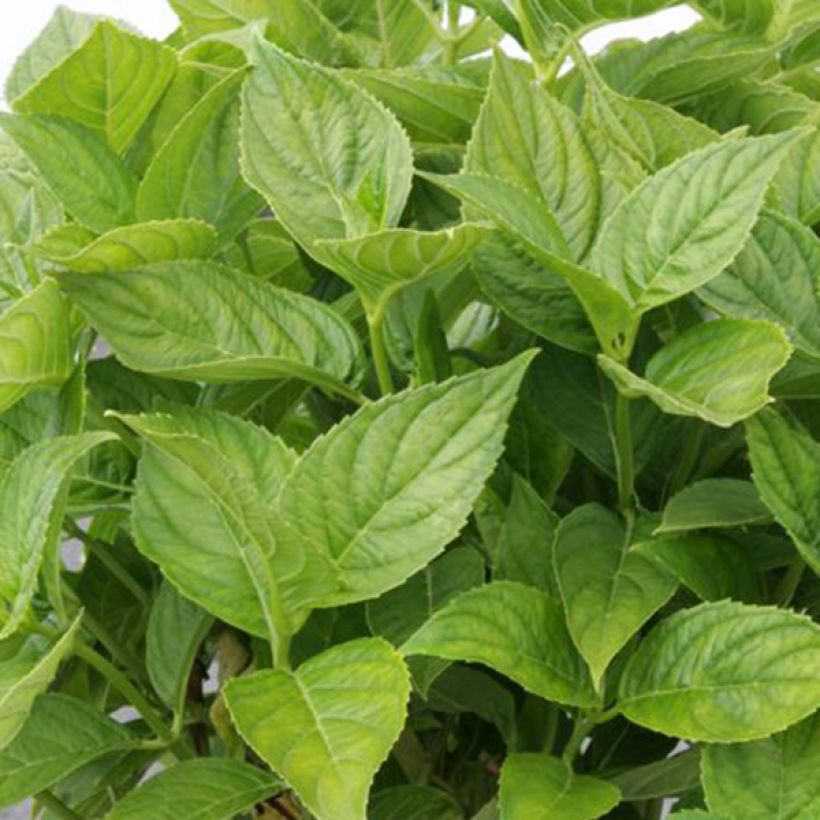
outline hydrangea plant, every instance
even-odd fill
[[[0,130],[0,807],[33,797],[40,817],[144,820],[261,817],[295,820],[655,820],[671,809],[680,820],[811,820],[820,817],[820,225],[820,16],[817,0],[698,0],[699,24],[651,42],[619,41],[592,58],[581,45],[584,32],[671,5],[664,0],[170,0],[181,25],[164,43],[143,36],[126,23],[60,9],[11,70]],[[509,57],[514,40],[528,59]]]

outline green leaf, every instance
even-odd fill
[[[627,719],[657,731],[687,740],[726,743],[755,740],[784,729],[810,714],[820,706],[820,685],[816,673],[820,659],[820,628],[808,619],[790,611],[727,602],[709,603],[675,613],[652,630],[629,661],[621,679],[618,704]]]
[[[753,479],[761,498],[777,520],[786,530],[803,558],[816,573],[820,574],[820,444],[800,426],[789,422],[773,411],[768,410],[758,414],[747,422],[747,439],[753,472]]]
[[[815,358],[820,358],[820,298],[817,294],[817,272],[820,268],[820,242],[811,230],[791,218],[764,209],[743,249],[729,268],[698,291],[698,296],[711,307],[721,313],[732,317],[769,320],[781,326],[797,349]]]
[[[14,460],[6,472],[0,485],[0,559],[4,570],[0,580],[0,598],[2,602],[0,639],[14,633],[28,616],[31,602],[37,587],[37,578],[43,559],[60,532],[55,527],[55,513],[62,515],[60,493],[75,462],[96,446],[115,437],[110,433],[99,432],[51,438],[32,445]]]
[[[723,27],[739,31],[753,33],[762,33],[766,31],[776,13],[781,13],[776,0],[757,0],[753,4],[743,0],[696,0],[696,5],[710,17]]]
[[[392,229],[353,239],[321,240],[314,244],[314,253],[325,264],[353,285],[357,290],[367,311],[372,314],[383,312],[391,296],[404,286],[421,278],[434,275],[447,276],[457,273],[469,260],[475,246],[488,231],[487,226],[465,223],[458,226],[435,232],[424,232],[406,229]]]
[[[796,131],[776,135],[720,141],[692,153],[657,173],[638,188],[623,202],[607,223],[596,245],[592,267],[641,313],[675,299],[705,284],[719,274],[741,250],[755,221],[767,188],[787,152],[806,132]]]
[[[263,204],[261,198],[248,188],[240,174],[238,137],[239,121],[239,88],[247,72],[238,70],[216,85],[196,104],[176,127],[148,166],[138,191],[136,203],[137,217],[145,221],[181,217],[205,220],[216,228],[222,242],[234,238],[261,209]]]
[[[120,28],[110,21],[101,20],[78,48],[65,57],[21,96],[15,99],[13,107],[17,113],[62,116],[76,121],[101,135],[115,152],[121,152],[130,144],[170,81],[176,69],[175,53],[166,46]]]
[[[70,653],[80,625],[79,616],[60,638],[53,642],[39,636],[28,636],[14,653],[0,662],[0,749],[5,748],[15,737],[24,725],[36,698],[48,688],[54,678],[61,663]]]
[[[530,67],[510,59],[498,50],[495,54],[488,94],[473,132],[465,162],[465,171],[474,174],[491,174],[519,187],[549,207],[565,237],[573,261],[580,261],[588,254],[607,211],[606,193],[595,158],[586,141],[575,116],[534,80]]]
[[[638,766],[611,777],[611,781],[620,791],[625,801],[652,800],[685,793],[697,787],[699,783],[700,769],[700,754],[698,749],[694,748],[648,764]]]
[[[378,44],[379,65],[390,68],[411,64],[418,61],[422,56],[435,42],[436,28],[429,0],[372,0],[360,5],[366,12],[356,20],[356,28],[363,30],[369,35],[375,38]]]
[[[688,486],[670,499],[663,512],[663,520],[655,532],[661,534],[697,529],[726,528],[767,523],[771,517],[768,509],[762,501],[755,486],[751,482],[730,478],[716,478],[702,480]]]
[[[26,253],[49,261],[64,268],[89,274],[128,270],[162,262],[210,257],[214,250],[216,235],[212,227],[201,221],[190,219],[180,219],[140,223],[114,229],[98,237],[77,225],[67,225],[53,229],[24,249]]]
[[[357,383],[363,368],[360,341],[351,326],[333,310],[315,300],[274,287],[211,261],[165,263],[144,269],[94,275],[60,274],[60,284],[111,346],[124,365],[136,370],[189,381],[228,382],[251,379],[301,378],[335,390],[345,390],[341,382]],[[185,301],[178,298],[180,293],[186,294]]]
[[[126,729],[83,701],[61,694],[41,695],[35,703],[27,722],[12,743],[0,752],[0,808],[13,805],[51,786],[87,763],[109,752],[128,748],[134,744]]]
[[[368,808],[368,820],[463,820],[463,815],[459,806],[447,794],[437,789],[414,785],[391,786],[372,795]]]
[[[791,353],[791,346],[778,326],[766,321],[734,319],[720,319],[695,325],[662,348],[650,359],[643,379],[605,355],[597,357],[601,368],[614,382],[622,394],[631,398],[647,396],[666,413],[697,417],[721,427],[728,427],[754,414],[771,401],[767,391],[770,380],[786,363]]]
[[[820,221],[820,109],[813,116],[803,121],[804,125],[814,125],[813,131],[808,138],[799,142],[788,155],[775,182],[777,186],[779,199],[785,211],[805,224],[811,226]]]
[[[639,552],[630,549],[629,533],[618,515],[596,504],[588,504],[577,508],[559,523],[553,548],[555,571],[572,639],[589,666],[594,681],[599,689],[608,664],[648,619],[669,600],[677,586],[673,577]]]
[[[760,600],[761,590],[756,568],[749,547],[717,533],[703,533],[684,532],[657,537],[637,544],[634,549],[639,554],[655,561],[667,571],[672,573],[703,601],[718,601],[728,598],[753,603]]]
[[[244,812],[279,791],[281,786],[274,776],[260,769],[238,761],[222,758],[186,760],[165,769],[119,801],[106,816],[106,820],[142,820],[148,816],[156,820],[176,820],[183,817],[187,820],[222,820]]]
[[[79,222],[95,231],[102,233],[135,221],[134,207],[137,185],[135,177],[99,136],[80,125],[64,119],[53,117],[23,117],[0,113],[0,126],[14,139],[68,212]],[[67,156],[72,157],[70,162],[64,161]]]
[[[0,317],[0,408],[0,412],[5,411],[32,390],[39,387],[60,385],[68,379],[73,370],[72,330],[68,307],[55,284],[50,281],[45,281],[28,294],[14,302]]]
[[[183,711],[191,668],[202,643],[213,624],[213,618],[201,608],[178,593],[172,585],[166,582],[162,586],[153,604],[146,632],[146,668],[153,687],[164,703],[180,715]]]
[[[536,695],[562,704],[590,707],[598,704],[589,674],[567,631],[560,605],[550,596],[531,587],[509,581],[498,581],[463,593],[436,614],[402,646],[405,655],[424,655],[480,663],[498,671]]]
[[[94,16],[76,12],[63,6],[58,6],[43,29],[31,43],[17,58],[8,76],[5,86],[5,99],[11,103],[27,91],[85,41],[92,31],[98,19]]]
[[[602,780],[584,775],[575,775],[566,763],[557,758],[542,754],[520,753],[507,756],[501,771],[499,799],[502,820],[594,820],[612,810],[621,800],[620,793],[616,787]]]
[[[410,688],[407,671],[400,656],[384,640],[373,638],[340,644],[306,661],[296,672],[263,670],[228,682],[224,693],[235,724],[250,746],[293,788],[317,820],[365,820],[368,793],[372,779],[402,730]]]
[[[820,808],[820,781],[817,777],[817,770],[820,763],[820,712],[782,733],[753,743],[707,746],[704,751],[702,767],[704,788],[710,810],[750,820],[765,820],[776,817],[785,820],[807,819]]]
[[[672,813],[669,818],[680,820],[732,820],[731,816],[723,814],[717,814],[696,809],[686,809]]]
[[[191,40],[205,35],[242,27],[248,23],[269,17],[271,8],[271,0],[169,0],[169,4],[180,19],[187,35]]]
[[[397,224],[410,190],[412,162],[409,140],[393,116],[361,89],[317,66],[294,59],[258,38],[250,53],[254,67],[244,87],[241,130],[243,175],[266,199],[287,230],[308,249],[314,240],[350,238],[393,227]]]
[[[478,371],[450,381],[392,395],[364,407],[315,442],[298,463],[278,498],[277,536],[278,548],[298,549],[305,545],[332,564],[337,577],[336,588],[328,591],[295,566],[286,582],[300,602],[325,607],[369,599],[399,585],[433,559],[461,530],[474,503],[501,454],[507,423],[521,379],[533,356],[527,352],[503,366]]]

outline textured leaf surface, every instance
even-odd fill
[[[214,249],[216,236],[212,227],[198,220],[169,220],[135,224],[114,229],[98,237],[73,224],[52,230],[26,249],[28,253],[69,269],[84,273],[99,273],[128,270],[156,263],[209,257]]]
[[[820,808],[820,779],[816,776],[820,762],[820,712],[782,733],[753,743],[706,746],[702,766],[704,787],[710,809],[733,816],[757,820],[809,818]]]
[[[192,665],[202,642],[213,624],[213,618],[197,605],[180,595],[170,583],[164,583],[153,604],[146,633],[146,668],[153,687],[164,703],[180,714],[184,706],[188,681]]]
[[[239,88],[245,76],[244,70],[230,75],[210,90],[176,127],[151,162],[140,185],[136,202],[137,217],[142,220],[172,219],[178,217],[201,219],[215,226],[222,240],[231,240],[262,208],[262,199],[247,187],[239,172]]]
[[[807,225],[813,225],[820,221],[820,111],[816,111],[809,119],[805,120],[803,124],[814,126],[812,134],[793,148],[783,166],[776,180],[780,201],[785,211]]]
[[[403,645],[402,650],[406,655],[418,654],[481,663],[500,672],[535,694],[561,703],[588,707],[597,703],[589,674],[567,631],[560,605],[552,597],[531,587],[508,581],[498,581],[462,594],[435,615]]]
[[[804,617],[788,611],[729,602],[710,603],[676,613],[654,628],[631,658],[621,679],[618,703],[627,718],[638,724],[670,735],[691,740],[725,743],[754,740],[791,726],[820,707],[820,684],[816,672],[820,658],[820,628]]]
[[[113,434],[100,432],[57,437],[37,443],[26,449],[8,468],[0,485],[0,557],[4,571],[0,577],[0,597],[2,603],[0,638],[16,632],[28,613],[30,604],[37,587],[37,578],[41,563],[50,543],[58,534],[53,525],[53,512],[58,504],[60,492],[74,463],[94,447],[113,438]]]
[[[298,794],[318,820],[365,820],[368,793],[371,781],[402,729],[409,692],[408,672],[401,658],[387,642],[374,638],[340,644],[306,661],[296,672],[262,671],[229,682],[224,693],[236,726],[250,745]]]
[[[248,23],[265,18],[270,14],[271,0],[169,0],[169,4],[179,17],[188,36],[194,38],[213,33],[241,27]]]
[[[174,52],[168,47],[118,27],[112,22],[103,20],[98,23],[91,34],[81,45],[14,101],[14,109],[20,113],[63,116],[81,123],[104,137],[116,152],[122,151],[133,139],[174,74],[176,63]]]
[[[34,388],[59,385],[68,379],[73,369],[71,328],[68,307],[55,284],[46,280],[30,293],[13,303],[0,317],[0,412],[5,411]]]
[[[368,820],[462,820],[463,815],[459,806],[441,790],[421,786],[403,785],[381,790],[372,796],[368,808]]]
[[[604,781],[589,776],[575,775],[561,759],[539,754],[526,754],[520,753],[507,756],[501,771],[499,799],[501,820],[593,820],[607,813],[620,802],[620,793],[616,787]]]
[[[820,445],[807,431],[772,411],[764,411],[747,422],[747,438],[753,471],[753,479],[763,501],[780,524],[786,529],[803,557],[816,573],[820,574]]]
[[[52,643],[38,636],[28,637],[11,657],[0,662],[0,749],[5,748],[14,738],[23,726],[37,696],[43,693],[51,683],[63,659],[70,653],[80,622],[79,617],[61,638]]]
[[[277,539],[281,545],[303,545],[332,562],[338,577],[338,587],[331,592],[320,589],[297,568],[287,582],[303,600],[315,596],[315,605],[330,606],[371,598],[398,585],[440,553],[463,527],[473,504],[501,453],[507,421],[531,354],[524,354],[502,366],[475,372],[450,381],[390,396],[363,408],[316,442],[299,462],[279,497]]]
[[[672,596],[676,588],[675,578],[641,554],[630,549],[629,536],[619,516],[595,503],[578,508],[561,521],[556,532],[553,553],[556,574],[571,636],[590,668],[594,680],[599,686],[607,666],[616,654],[650,617]]]
[[[210,261],[169,263],[133,271],[88,276],[72,274],[61,274],[60,283],[109,343],[122,362],[133,369],[185,380],[227,382],[240,380],[297,377],[334,386],[341,381],[355,382],[361,374],[361,346],[351,326],[330,308],[310,298],[274,287]],[[180,293],[186,293],[185,301],[178,298]]]
[[[0,113],[0,125],[17,143],[65,208],[78,222],[98,232],[104,232],[135,221],[134,204],[137,188],[136,178],[98,135],[80,125],[65,119],[53,117],[21,117]],[[72,157],[70,162],[65,161],[66,156]]]
[[[698,324],[683,333],[656,353],[647,365],[645,377],[641,378],[606,356],[599,356],[600,367],[615,383],[623,394],[632,398],[646,396],[667,413],[698,417],[725,428],[754,414],[770,401],[767,391],[770,380],[786,363],[791,353],[791,348],[783,332],[773,323],[757,320],[723,319]]]
[[[361,89],[314,65],[298,61],[259,39],[253,49],[254,68],[244,87],[241,132],[243,174],[250,184],[263,194],[288,231],[307,247],[314,240],[352,237],[396,226],[410,189],[412,162],[409,141],[394,117]]]
[[[719,274],[741,250],[753,225],[767,188],[788,150],[804,132],[789,133],[717,142],[687,156],[651,177],[625,200],[605,226],[595,250],[593,268],[641,312],[665,303],[694,290]]]
[[[281,787],[275,777],[269,773],[241,762],[223,758],[184,761],[166,769],[120,800],[106,816],[106,820],[142,820],[149,817],[159,820],[176,820],[183,817],[187,820],[223,820],[245,811],[273,794]]]
[[[134,743],[125,728],[111,720],[92,706],[74,698],[58,694],[42,695],[35,703],[28,721],[12,743],[0,752],[0,806],[12,805],[50,786],[92,760],[114,750],[127,748]]]
[[[777,323],[785,330],[795,347],[813,357],[820,357],[820,298],[817,294],[818,274],[820,267],[820,242],[810,229],[785,216],[772,211],[763,211],[742,251],[726,271],[698,290],[698,294],[709,306],[726,315],[739,318],[764,319]]]
[[[700,481],[690,485],[671,498],[664,509],[662,522],[656,533],[666,533],[698,529],[723,528],[766,523],[770,518],[769,510],[761,500],[757,490],[751,482],[728,478],[715,478]]]

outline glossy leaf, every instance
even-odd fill
[[[231,681],[226,688],[227,703],[237,727],[250,745],[296,792],[318,820],[364,820],[370,782],[403,728],[409,691],[408,673],[401,658],[388,643],[373,637],[339,645],[309,659],[294,672],[262,671]]]
[[[592,683],[581,656],[576,651],[565,625],[560,605],[552,597],[531,587],[509,581],[498,581],[462,594],[435,615],[401,647],[406,656],[419,654],[484,664],[515,681],[528,690],[546,699],[566,704],[588,707],[597,704]]]
[[[148,816],[161,820],[175,820],[180,817],[196,820],[224,820],[248,809],[281,789],[277,779],[269,773],[241,762],[223,758],[183,761],[164,770],[119,801],[106,816],[106,820],[139,820]]]
[[[698,417],[722,427],[727,427],[752,415],[770,402],[767,391],[770,380],[786,363],[791,353],[791,348],[784,334],[777,326],[765,321],[724,319],[695,325],[657,352],[648,363],[644,378],[639,377],[608,357],[599,356],[600,367],[616,384],[620,392],[631,398],[646,396],[667,413]]]
[[[724,601],[706,604],[674,614],[653,629],[630,660],[621,679],[618,702],[627,719],[657,731],[690,740],[725,743],[755,740],[784,729],[815,711],[820,705],[820,686],[815,673],[820,657],[820,628],[805,617],[788,611]]]
[[[507,757],[501,771],[499,801],[502,820],[592,820],[605,814],[617,805],[621,798],[618,789],[609,783],[589,776],[577,775],[560,759],[541,754],[514,754]]]
[[[754,481],[761,498],[777,520],[787,531],[803,557],[816,573],[820,573],[820,444],[798,425],[791,423],[773,411],[764,411],[747,422],[747,438]]]
[[[555,571],[566,614],[569,630],[575,644],[588,664],[594,681],[599,686],[607,667],[617,653],[640,628],[672,595],[676,588],[674,577],[640,553],[630,549],[629,536],[621,519],[615,514],[595,504],[589,504],[578,508],[561,521],[556,532],[553,553]]]

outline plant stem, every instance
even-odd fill
[[[615,436],[618,477],[618,504],[622,512],[631,514],[633,501],[635,473],[630,411],[630,400],[619,392],[616,398],[615,421]]]
[[[384,313],[380,311],[368,315],[368,324],[372,355],[380,391],[382,395],[388,395],[395,390],[385,344],[383,331]]]
[[[447,19],[446,34],[444,40],[443,61],[445,65],[452,65],[456,62],[459,39],[458,35],[460,16],[460,3],[448,0],[447,5]]]
[[[57,817],[67,820],[82,820],[81,816],[73,811],[52,793],[48,791],[42,791],[35,795],[36,801],[50,812]]]
[[[86,610],[83,615],[83,625],[99,643],[103,645],[112,658],[125,668],[135,680],[143,680],[144,676],[139,664],[135,657],[130,654],[121,644],[95,616]]]
[[[148,725],[161,741],[167,745],[173,743],[175,739],[165,723],[138,688],[132,684],[124,674],[94,650],[79,640],[75,645],[74,650],[75,655],[97,671],[128,700],[131,705],[138,710]]]
[[[583,741],[594,727],[614,719],[621,711],[616,707],[603,711],[595,711],[583,714],[576,720],[572,733],[563,751],[562,758],[567,766],[571,767],[580,750]]]
[[[791,603],[804,573],[806,567],[805,563],[801,558],[797,558],[789,567],[778,585],[775,595],[775,603],[779,606],[784,607],[788,607]]]

